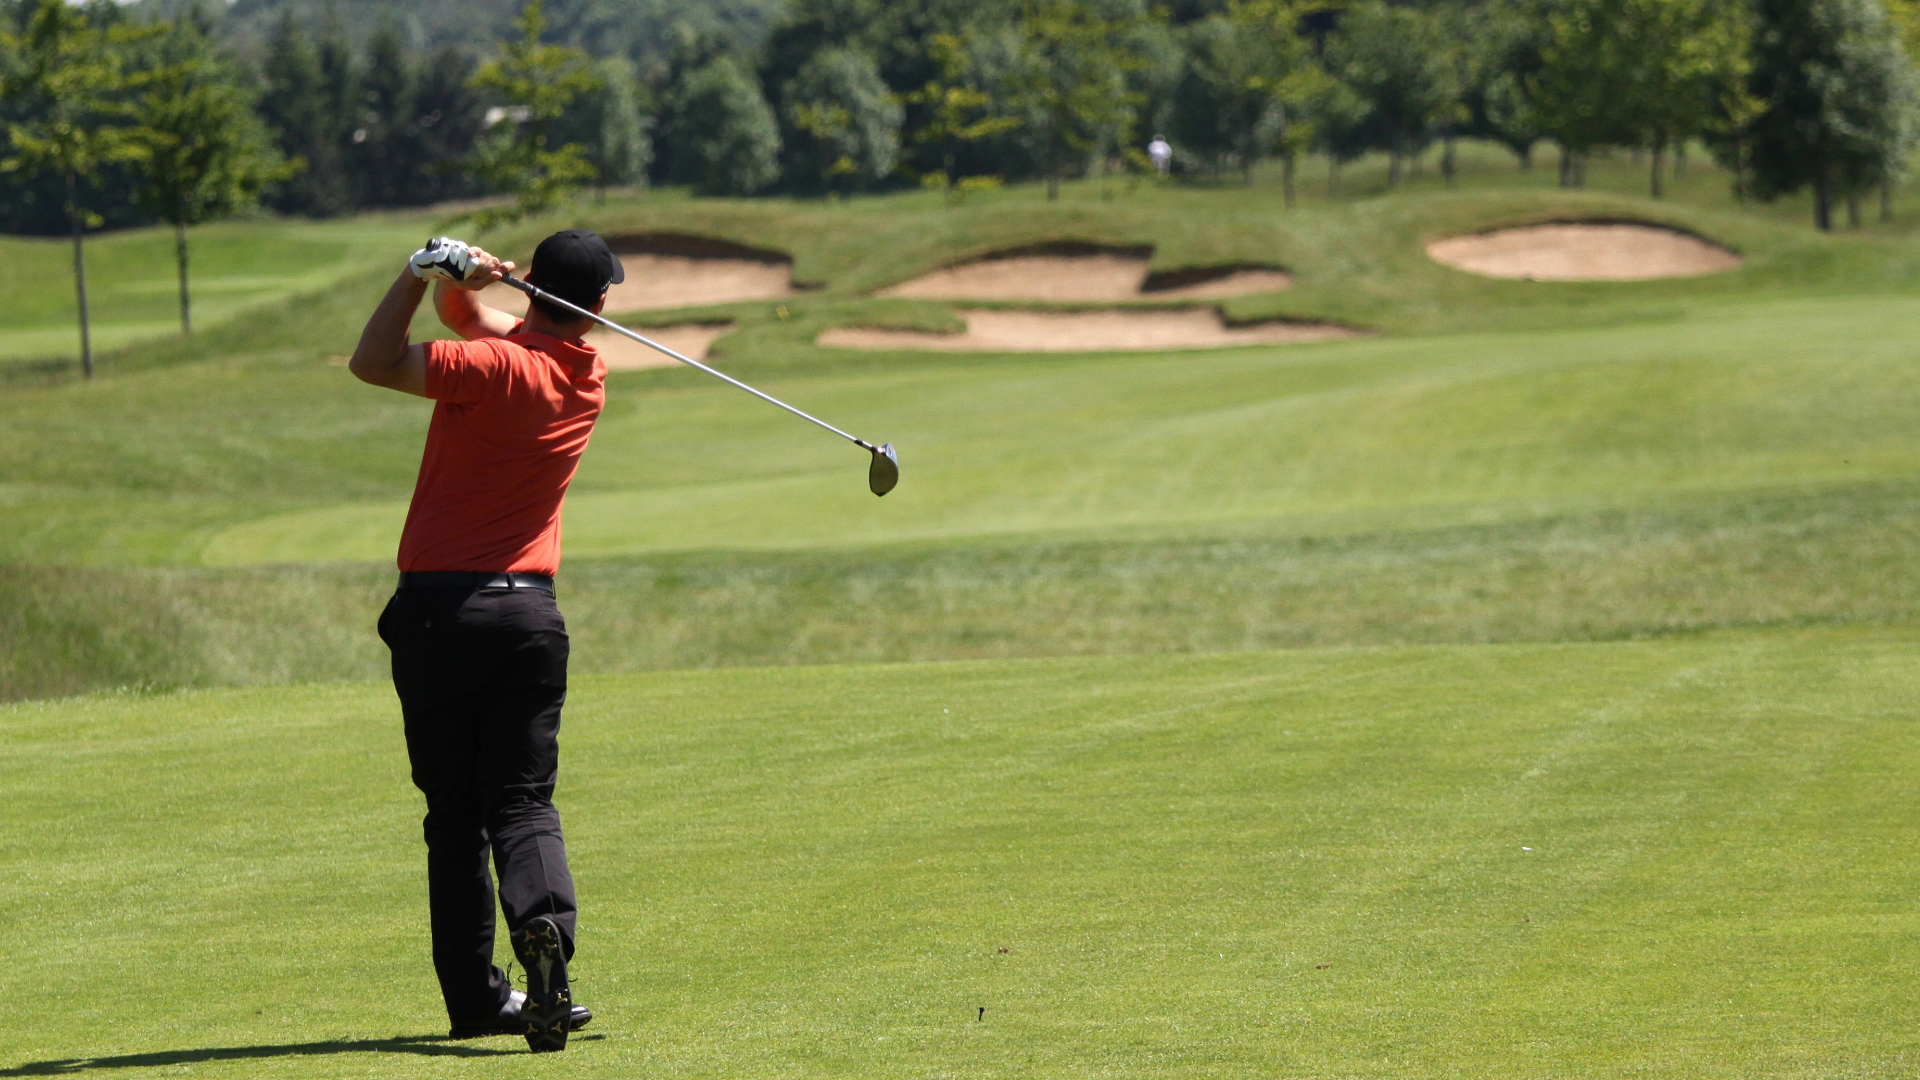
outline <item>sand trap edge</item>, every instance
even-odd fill
[[[965,309],[954,312],[968,325],[963,332],[943,332],[871,325],[833,326],[815,336],[815,346],[870,351],[882,350],[1008,354],[1089,354],[1123,352],[1171,352],[1308,343],[1376,336],[1376,332],[1330,323],[1296,319],[1271,319],[1229,324],[1217,308],[1112,308],[1071,312],[1000,307]],[[1009,317],[1016,325],[981,328],[974,318]],[[1070,324],[1084,318],[1095,325],[1076,329]],[[1152,322],[1196,324],[1183,328],[1177,325],[1151,326]]]
[[[1737,248],[1682,225],[1637,218],[1602,216],[1598,217],[1557,217],[1498,225],[1422,240],[1422,250],[1432,262],[1449,269],[1497,280],[1571,284],[1644,281],[1709,276],[1741,268],[1746,263],[1746,254]],[[1473,269],[1447,261],[1435,255],[1433,249],[1450,241],[1465,240],[1555,226],[1630,227],[1658,232],[1693,241],[1733,260],[1724,266],[1692,272],[1636,277],[1599,277],[1585,278],[1495,274]]]

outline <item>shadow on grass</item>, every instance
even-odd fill
[[[31,1062],[9,1069],[0,1069],[0,1077],[54,1076],[74,1074],[92,1070],[164,1066],[238,1060],[331,1055],[353,1053],[398,1053],[424,1056],[465,1058],[515,1056],[527,1051],[499,1049],[454,1042],[443,1036],[407,1036],[394,1038],[176,1050],[105,1057],[64,1059]],[[591,1041],[601,1035],[575,1036],[572,1041]]]

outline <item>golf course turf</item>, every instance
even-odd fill
[[[38,343],[59,321],[60,245],[8,240],[37,292],[0,339],[0,874],[8,885],[9,1023],[0,1028],[0,1075],[771,1077],[1908,1078],[1920,1070],[1920,847],[1920,576],[1920,250],[1909,221],[1822,237],[1793,205],[1736,206],[1722,174],[1698,165],[1660,202],[1626,161],[1594,160],[1584,193],[1469,145],[1457,190],[1428,175],[1388,193],[1374,161],[1287,210],[1275,185],[1164,188],[1117,179],[975,194],[954,209],[921,192],[822,202],[625,194],[476,240],[512,252],[561,224],[748,242],[793,256],[792,296],[616,314],[633,325],[728,324],[711,361],[840,427],[900,447],[903,482],[883,500],[865,491],[866,455],[702,374],[676,369],[619,372],[568,501],[559,589],[574,651],[558,796],[583,904],[576,993],[598,1016],[563,1055],[531,1060],[517,1038],[450,1043],[427,957],[423,845],[383,649],[373,634],[426,425],[427,404],[357,384],[339,364],[405,251],[443,224],[432,212],[334,223],[237,222],[195,231],[213,280],[309,240],[325,257],[297,281],[229,282],[190,340],[166,333],[165,290],[103,270],[108,349],[86,383]],[[1149,309],[1162,301],[1030,304],[876,297],[880,289],[987,251],[1066,242],[1152,249],[1153,272],[1235,264],[1285,267],[1289,289],[1207,302],[1231,324],[1294,318],[1365,330],[1353,340],[1180,352],[967,355],[818,348],[832,327],[957,331],[957,307],[1065,312]],[[1633,220],[1696,234],[1739,254],[1738,269],[1666,281],[1553,283],[1490,279],[1439,266],[1425,244],[1506,225]],[[171,288],[158,233],[92,240]]]
[[[561,802],[585,907],[575,985],[600,1017],[545,1074],[580,1076],[1903,1076],[1920,1061],[1911,1012],[1920,927],[1911,902],[1920,765],[1911,730],[1920,692],[1913,633],[1814,630],[1657,641],[661,673],[578,679],[565,728]],[[4,866],[14,896],[31,896],[9,951],[16,973],[62,973],[14,998],[0,1048],[0,1076],[81,1073],[236,1076],[501,1076],[497,1054],[525,1052],[516,1039],[447,1044],[425,951],[416,811],[388,690],[366,684],[22,703],[0,712],[5,788],[32,825],[6,831]]]

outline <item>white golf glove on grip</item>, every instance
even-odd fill
[[[410,268],[415,276],[422,279],[439,278],[455,281],[464,281],[474,264],[468,245],[463,242],[446,237],[429,239],[427,246],[415,252],[410,260]]]

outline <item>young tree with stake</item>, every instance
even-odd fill
[[[104,165],[132,160],[138,153],[125,124],[130,110],[122,99],[129,83],[122,62],[125,48],[144,34],[125,26],[96,27],[88,12],[59,0],[39,0],[20,36],[8,35],[5,43],[20,65],[0,81],[0,91],[15,99],[35,98],[40,102],[29,122],[8,124],[10,151],[0,162],[0,170],[58,174],[65,188],[65,211],[71,230],[83,374],[91,379],[93,372],[83,238],[85,229],[97,225],[101,218],[81,205],[80,186],[91,181]]]
[[[254,204],[265,186],[290,176],[295,171],[274,148],[245,91],[219,61],[201,29],[188,20],[174,23],[161,43],[157,65],[143,75],[143,91],[136,100],[129,139],[137,160],[137,197],[144,211],[169,223],[174,229],[182,332],[192,333],[187,226],[235,213]]]

